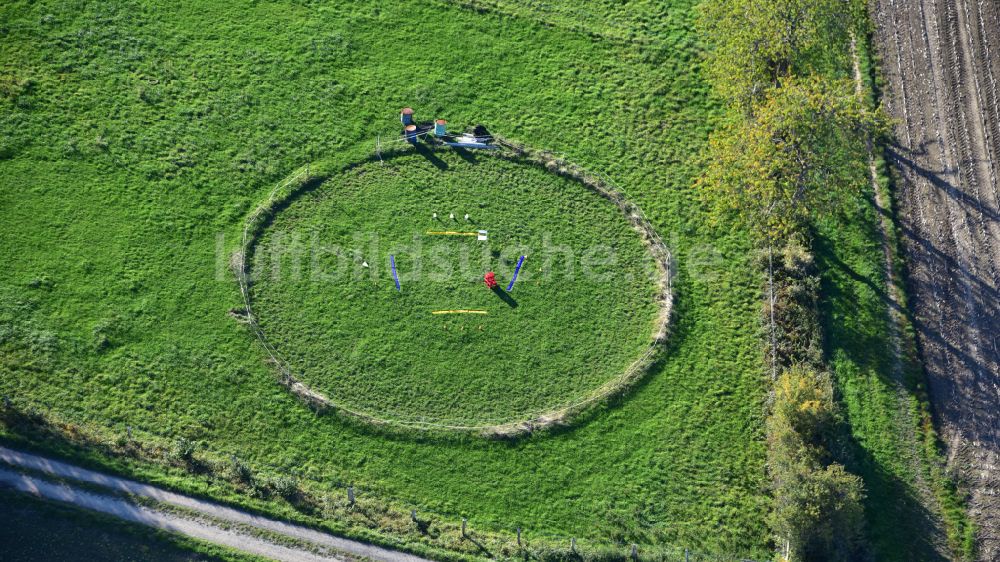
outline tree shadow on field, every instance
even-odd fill
[[[832,458],[863,479],[866,495],[863,503],[866,521],[867,539],[873,550],[869,557],[875,559],[926,560],[945,560],[941,552],[947,549],[947,539],[943,534],[938,515],[929,511],[921,500],[921,491],[915,488],[915,484],[901,478],[886,458],[878,458],[851,429],[852,419],[842,391],[852,378],[870,373],[887,389],[900,389],[908,396],[915,394],[914,384],[905,373],[900,380],[893,376],[887,355],[890,342],[883,326],[859,325],[851,321],[851,317],[883,318],[894,306],[899,314],[907,314],[887,294],[876,278],[861,273],[847,262],[836,242],[816,232],[814,239],[816,263],[821,278],[817,305],[823,340],[823,355],[831,365],[834,359],[847,362],[857,371],[857,375],[834,373],[835,402],[847,413],[845,423],[838,429],[836,441],[831,447]],[[870,300],[858,298],[861,290],[871,291],[875,298]],[[919,437],[914,437],[913,447],[924,446]],[[921,459],[915,469],[921,470],[925,461]],[[895,430],[881,430],[891,432],[892,439],[897,439]],[[903,449],[908,444],[898,441]]]
[[[847,436],[847,450],[835,455],[838,461],[844,464],[848,470],[862,477],[865,489],[864,509],[868,539],[874,552],[869,554],[875,559],[885,559],[887,554],[899,556],[898,560],[923,560],[931,562],[945,562],[948,558],[941,552],[948,549],[947,540],[939,523],[937,515],[929,511],[920,499],[920,492],[911,485],[888,471],[852,436]]]
[[[928,324],[926,319],[919,317],[910,308],[902,306],[889,297],[884,287],[878,284],[874,278],[863,275],[837,256],[834,243],[821,236],[816,236],[814,240],[817,262],[822,270],[838,273],[869,288],[878,298],[882,304],[904,317],[913,327],[919,336],[933,342],[952,354],[961,365],[973,372],[990,372],[993,367],[978,360],[967,351],[946,338],[939,329]],[[952,257],[945,254],[902,224],[899,229],[904,236],[913,237],[916,242],[921,244],[924,250],[935,255],[948,268],[961,271],[961,267]],[[972,275],[966,275],[977,302],[989,303],[997,300],[998,292],[982,279]],[[824,280],[822,291],[827,303],[837,300],[845,310],[857,312],[859,306],[857,302],[845,297],[833,283]],[[998,320],[988,309],[981,313],[982,323],[996,324]],[[857,349],[872,349],[874,355],[880,355],[874,347],[858,345]],[[912,286],[908,284],[907,289],[910,295],[915,294]],[[908,271],[903,273],[903,279],[910,282]],[[887,373],[880,373],[881,378],[891,380]]]
[[[418,143],[414,147],[417,153],[424,157],[429,162],[441,171],[448,170],[448,164],[436,155],[434,154],[434,150],[423,144]]]
[[[491,559],[494,558],[494,554],[480,541],[476,540],[471,534],[467,534],[463,536],[463,540],[467,540],[477,547],[482,554],[484,556]]]
[[[492,288],[493,293],[507,304],[510,308],[517,308],[518,304],[516,300],[506,291],[499,286],[497,286]]]
[[[886,147],[885,151],[889,158],[900,170],[909,169],[918,176],[926,180],[934,187],[961,206],[968,212],[980,212],[990,220],[995,221],[1000,220],[1000,214],[997,209],[990,207],[961,188],[948,181],[944,176],[950,173],[957,173],[959,170],[935,170],[927,168],[918,163],[917,158],[927,155],[926,142],[917,149],[908,148],[898,144],[892,144]],[[974,165],[981,162],[977,160],[962,160],[962,164]]]
[[[468,163],[473,164],[477,164],[477,159],[475,155],[470,151],[462,147],[452,147],[453,152],[454,152],[460,157]]]

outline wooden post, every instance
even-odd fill
[[[410,517],[411,515],[411,520],[416,523],[417,522],[418,522],[417,518],[416,511],[417,510],[413,509],[411,511]]]
[[[355,495],[353,485],[349,485],[347,489],[347,494],[349,505],[353,506],[355,503]]]
[[[574,554],[576,551],[576,538],[574,537],[572,538],[571,539],[571,550]]]
[[[463,538],[467,536],[467,518],[463,517],[462,521],[461,532]]]
[[[686,547],[685,549],[685,562],[690,562],[690,554],[688,549]]]
[[[637,545],[633,543],[631,547],[631,551],[630,556],[632,560],[638,560]]]
[[[776,381],[777,373],[776,329],[774,308],[775,304],[775,299],[773,275],[773,249],[769,244],[768,251],[769,266],[768,273],[769,309],[770,325],[772,381]]]
[[[131,425],[127,426],[127,432],[128,440],[130,440],[131,441],[133,437],[133,433]]]
[[[520,548],[522,545],[521,532],[521,528],[517,526],[516,532],[517,530],[517,543]]]

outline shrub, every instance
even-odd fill
[[[243,461],[234,455],[232,455],[229,467],[229,475],[237,482],[252,486],[254,482],[253,474],[249,466]]]
[[[297,496],[298,492],[298,481],[294,477],[282,476],[278,476],[271,480],[270,486],[276,494],[288,500],[290,500]]]
[[[789,274],[798,277],[803,277],[813,272],[815,263],[814,257],[804,243],[797,237],[793,237],[781,250],[781,267],[785,269]]]
[[[802,366],[795,366],[782,373],[775,386],[775,398],[768,424],[772,439],[782,439],[782,446],[794,446],[786,440],[791,439],[806,447],[820,447],[832,430],[836,418],[832,399],[833,393],[831,381],[828,375]]]
[[[771,516],[772,527],[782,540],[786,558],[790,560],[842,561],[855,559],[860,555],[863,524],[863,483],[859,476],[848,473],[842,465],[829,462],[827,444],[833,437],[837,416],[833,401],[832,385],[827,374],[799,366],[786,370],[776,383],[772,413],[767,422],[769,467],[774,485],[775,509]]]
[[[197,447],[194,442],[185,438],[180,438],[174,445],[170,453],[171,457],[176,461],[181,462],[186,464],[191,462],[195,451]]]

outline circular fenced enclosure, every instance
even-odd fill
[[[671,306],[669,253],[641,212],[608,183],[550,155],[507,144],[501,151],[473,152],[405,148],[378,160],[357,162],[311,179],[301,170],[250,217],[235,265],[247,304],[246,316],[288,388],[315,407],[338,411],[373,424],[511,436],[567,421],[597,402],[623,391],[647,372],[666,336]],[[490,290],[483,281],[486,272],[494,272],[498,286]],[[525,258],[515,281],[514,272],[521,256]]]

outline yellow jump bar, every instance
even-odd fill
[[[429,235],[440,235],[463,236],[476,236],[480,233],[476,232],[469,232],[447,231],[427,231],[426,234]]]
[[[487,310],[468,310],[463,309],[459,310],[443,310],[431,311],[432,315],[451,314],[488,314]]]

